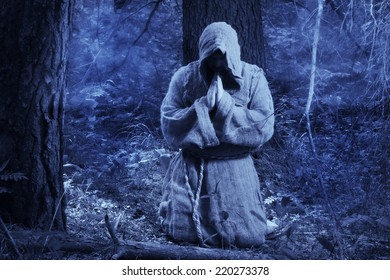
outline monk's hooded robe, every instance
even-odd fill
[[[188,242],[221,247],[249,247],[261,245],[265,241],[266,219],[257,172],[250,154],[271,138],[274,130],[274,113],[272,99],[265,76],[259,67],[241,61],[237,33],[227,23],[219,22],[210,25],[203,31],[199,43],[200,59],[180,68],[174,75],[171,81],[168,92],[161,105],[161,123],[163,135],[170,146],[179,151],[172,160],[166,174],[163,184],[163,195],[159,210],[159,219],[164,230],[171,239],[180,242]],[[230,74],[236,82],[236,87],[226,89],[214,112],[210,112],[207,106],[206,97],[212,76],[208,73],[204,60],[218,49],[225,55]]]

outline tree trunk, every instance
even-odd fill
[[[198,41],[201,34],[206,26],[213,22],[220,21],[224,21],[231,25],[236,30],[241,48],[241,54],[242,60],[259,66],[265,69],[265,60],[261,5],[261,0],[255,0],[238,1],[234,0],[224,1],[214,0],[183,0],[183,56],[185,64],[198,59]]]
[[[0,214],[6,222],[47,230],[50,229],[65,230],[66,225],[64,192],[62,174],[62,166],[63,144],[62,140],[63,118],[63,108],[67,60],[67,44],[70,34],[70,25],[74,0],[3,0],[1,5],[0,38],[0,166],[9,160],[8,164],[2,172],[14,173],[19,172],[23,173],[26,179],[18,180],[0,180],[3,191],[0,194]]]

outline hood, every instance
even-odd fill
[[[241,74],[242,70],[242,64],[240,54],[240,48],[236,31],[228,24],[224,22],[214,22],[206,27],[200,37],[199,42],[199,50],[200,68],[200,72],[204,80],[208,83],[210,83],[210,79],[206,72],[206,68],[204,64],[204,59],[212,54],[219,49],[222,53],[226,55],[227,64],[232,76],[239,85],[241,85],[242,78]]]

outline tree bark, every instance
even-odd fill
[[[241,48],[241,54],[242,60],[259,66],[266,70],[265,51],[263,33],[261,1],[257,0],[236,1],[236,0],[223,1],[215,0],[183,0],[183,59],[185,64],[198,59],[198,41],[201,34],[206,26],[213,22],[220,21],[224,21],[231,25],[236,30]]]
[[[6,222],[21,224],[25,226],[48,230],[50,229],[65,230],[66,226],[64,190],[62,177],[63,153],[62,131],[63,127],[63,105],[65,92],[68,49],[68,40],[70,36],[70,25],[74,0],[3,0],[1,5],[0,38],[0,165],[9,159],[6,172],[21,172],[28,178],[25,180],[0,182],[3,186],[7,183],[6,187],[10,192],[0,193],[0,214]]]

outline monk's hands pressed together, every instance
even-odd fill
[[[211,111],[216,108],[217,108],[220,101],[224,93],[223,85],[222,82],[221,78],[219,74],[215,74],[209,88],[207,95],[207,104],[209,111]]]

